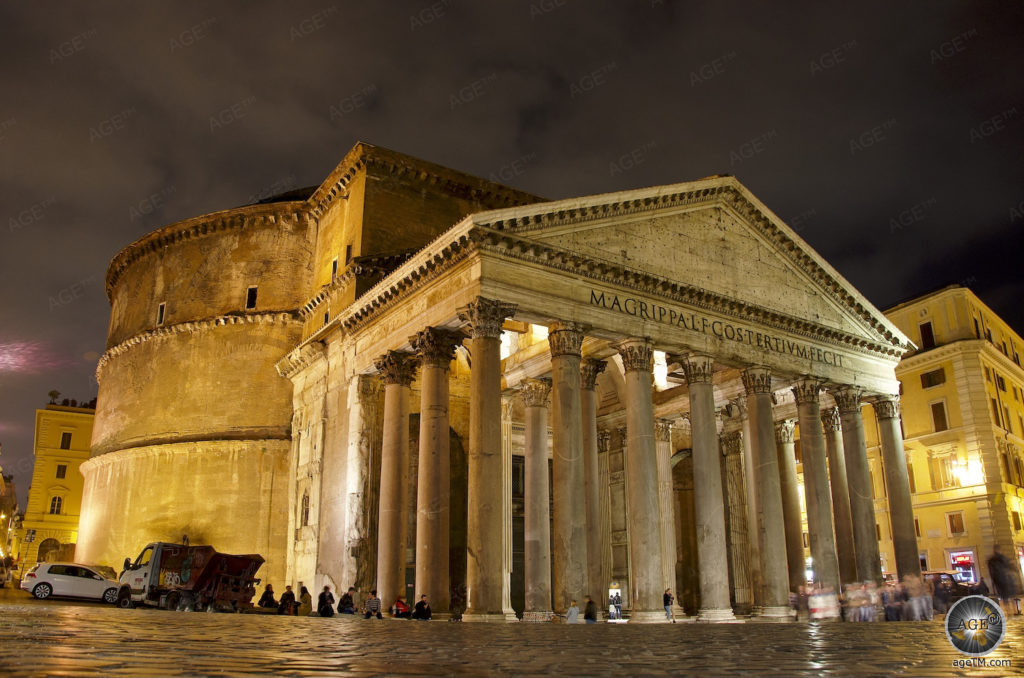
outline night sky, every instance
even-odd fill
[[[967,284],[1020,332],[1024,326],[1022,259],[1024,246],[1024,5],[1018,2],[817,3],[480,1],[322,2],[3,3],[0,7],[0,218],[0,465],[14,473],[22,506],[31,476],[33,412],[53,389],[82,401],[96,396],[95,364],[104,349],[109,313],[103,285],[107,265],[119,249],[159,226],[322,181],[357,140],[376,144],[554,199],[734,174],[881,309],[948,284]]]

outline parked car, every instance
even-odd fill
[[[970,595],[973,584],[967,576],[962,572],[958,570],[943,570],[941,571],[930,571],[922,572],[922,576],[926,579],[931,579],[934,585],[936,591],[941,587],[947,589],[950,593],[950,602],[954,602],[965,596]]]
[[[39,599],[45,599],[53,596],[100,600],[111,604],[116,603],[119,585],[117,581],[101,574],[96,567],[72,563],[39,563],[23,576],[20,588],[32,594]]]

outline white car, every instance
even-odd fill
[[[119,585],[117,581],[103,576],[98,568],[74,563],[39,563],[23,576],[20,588],[32,594],[39,599],[45,599],[54,596],[101,600],[112,604],[116,602]]]

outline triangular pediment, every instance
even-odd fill
[[[473,215],[473,222],[578,261],[584,260],[613,267],[628,275],[643,275],[715,300],[716,304],[806,321],[821,329],[834,331],[902,351],[909,345],[909,340],[816,252],[732,177],[716,177],[709,180],[587,197]]]

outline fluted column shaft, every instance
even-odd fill
[[[660,519],[652,392],[653,347],[644,339],[628,339],[617,346],[623,364],[626,402],[626,461],[630,564],[632,604],[630,623],[664,622],[662,575],[661,568]]]
[[[841,428],[841,420],[838,408],[834,407],[822,410],[821,419],[824,432],[834,517],[836,547],[841,583],[846,584],[857,581],[857,572],[849,492]]]
[[[762,617],[784,619],[790,618],[788,593],[787,554],[786,550],[778,458],[776,450],[771,397],[771,376],[768,368],[752,367],[743,371],[742,378],[747,398],[747,412],[751,430],[752,456],[757,466],[756,472],[759,540],[761,561],[762,597],[763,605],[759,612]]]
[[[908,575],[921,575],[920,563],[904,447],[900,421],[900,405],[898,396],[883,396],[872,399],[871,403],[878,419],[889,509],[897,572],[900,579]]]
[[[804,379],[797,382],[792,389],[797,401],[799,419],[810,547],[815,581],[818,585],[831,588],[838,593],[840,582],[833,525],[831,494],[827,475],[825,443],[820,417],[820,381],[813,379]]]
[[[601,493],[598,448],[596,378],[607,367],[605,362],[592,359],[584,359],[581,363],[582,442],[584,458],[587,552],[587,592],[600,607],[604,603],[608,577],[604,572],[604,561],[602,544]]]
[[[795,459],[794,428],[794,420],[784,420],[777,423],[775,429],[783,511],[789,582],[790,590],[794,591],[805,582],[805,565],[803,551],[801,523],[801,511]]]
[[[416,595],[428,595],[433,610],[446,613],[450,608],[449,536],[450,516],[449,368],[455,348],[461,341],[462,335],[438,328],[429,328],[409,338],[422,363],[420,383],[421,395],[417,496],[416,545]]]
[[[547,440],[548,418],[548,399],[551,389],[551,380],[531,379],[524,383],[521,391],[525,408],[524,511],[524,562],[525,584],[525,611],[533,613],[552,612],[551,594],[550,507],[548,471],[548,447]]]
[[[861,390],[851,387],[839,387],[831,391],[839,409],[849,491],[858,581],[873,581],[879,584],[882,582],[874,503],[871,486],[870,470],[867,458],[866,440],[860,402]]]
[[[503,472],[501,425],[501,383],[500,338],[504,320],[514,314],[517,306],[483,298],[479,298],[458,311],[459,319],[469,324],[472,365],[470,383],[469,440],[467,460],[468,499],[467,540],[467,608],[463,616],[463,621],[505,621],[503,588],[506,580],[504,575]]]
[[[755,449],[752,440],[754,434],[750,419],[747,415],[746,397],[739,397],[735,399],[735,406],[741,409],[743,431],[742,432],[744,483],[746,494],[746,514],[748,530],[748,542],[750,554],[749,568],[753,607],[756,611],[764,605],[761,549],[761,531],[758,525],[759,508],[757,471],[759,466],[755,461]]]
[[[409,445],[409,393],[416,365],[415,358],[409,354],[392,351],[378,359],[375,364],[384,382],[384,402],[378,527],[377,589],[382,601],[394,601],[398,595],[405,595],[405,576],[406,554]]]
[[[553,488],[554,604],[556,612],[565,613],[572,600],[582,601],[588,585],[585,468],[582,433],[581,372],[581,350],[584,326],[576,323],[560,322],[549,326],[548,339],[551,353],[552,383]]]

